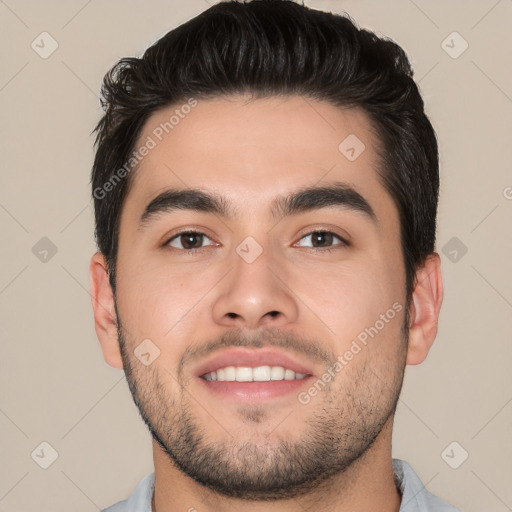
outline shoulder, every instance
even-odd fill
[[[442,500],[428,491],[412,467],[405,461],[398,459],[393,459],[393,469],[396,483],[402,493],[402,501],[399,512],[461,512],[459,509]]]
[[[101,511],[103,512],[151,512],[151,504],[154,488],[154,473],[150,473],[142,479],[128,499],[119,502]]]

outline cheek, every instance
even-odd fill
[[[388,274],[383,274],[383,266],[367,258],[356,263],[355,261],[318,268],[314,272],[297,274],[294,290],[316,315],[312,315],[305,309],[305,315],[312,319],[307,328],[308,332],[325,333],[326,339],[332,339],[331,347],[336,356],[342,356],[354,368],[369,365],[378,367],[381,361],[394,361],[400,344],[400,331],[404,308],[402,307],[401,296],[398,292],[400,285]],[[318,324],[316,329],[314,323]]]
[[[178,330],[183,320],[189,315],[193,315],[193,306],[204,294],[205,282],[196,274],[186,274],[173,271],[171,267],[154,263],[143,265],[135,264],[130,266],[126,259],[126,264],[119,267],[117,288],[119,312],[124,325],[134,336],[162,341],[171,337],[174,332]]]
[[[352,261],[348,263],[331,264],[323,267],[318,267],[312,272],[297,274],[295,284],[290,286],[299,296],[305,298],[305,302],[334,333],[335,338],[343,339],[353,336],[376,321],[381,313],[385,312],[393,304],[392,294],[377,271],[367,262],[356,263]]]

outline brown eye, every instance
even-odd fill
[[[334,248],[338,246],[344,246],[349,244],[346,241],[334,233],[329,231],[324,231],[319,230],[308,233],[301,238],[301,241],[310,238],[312,243],[308,244],[299,243],[300,246],[306,247],[310,247],[314,249],[324,249],[328,250]],[[340,243],[334,243],[337,239]]]
[[[166,243],[175,249],[188,250],[200,249],[203,248],[203,243],[205,238],[211,241],[207,236],[203,233],[192,231],[187,231],[178,234],[174,236]]]

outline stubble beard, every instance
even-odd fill
[[[404,322],[393,368],[383,367],[379,373],[372,364],[350,365],[343,369],[343,379],[337,377],[309,403],[314,409],[303,423],[299,439],[279,437],[279,427],[268,437],[255,442],[253,436],[238,440],[227,431],[223,441],[211,440],[207,425],[201,425],[194,415],[193,407],[201,407],[190,395],[186,388],[188,382],[178,382],[180,391],[170,391],[164,381],[177,382],[170,372],[155,365],[144,367],[126,348],[134,346],[133,341],[125,339],[118,314],[118,331],[125,374],[134,401],[152,436],[176,467],[192,479],[215,492],[227,497],[257,501],[273,501],[300,497],[312,492],[325,482],[343,473],[368,452],[386,424],[392,421],[401,389],[404,375],[408,333]],[[265,423],[269,413],[262,406],[240,406],[237,411],[243,422],[252,426]],[[293,422],[293,410],[306,407],[297,401],[280,418],[272,417],[272,421],[279,423],[286,415]],[[222,416],[211,419],[222,426]]]

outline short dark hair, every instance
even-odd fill
[[[399,212],[402,248],[406,274],[406,296],[408,305],[415,283],[416,270],[434,250],[439,183],[438,152],[436,135],[426,114],[419,90],[413,79],[413,70],[403,49],[389,38],[378,37],[372,32],[358,28],[350,16],[317,11],[289,0],[254,0],[242,3],[232,0],[216,4],[199,15],[169,32],[147,49],[141,58],[122,58],[104,77],[101,103],[105,113],[97,125],[96,150],[91,179],[95,211],[95,235],[98,249],[106,258],[109,277],[115,296],[116,284],[115,272],[118,249],[120,217],[123,203],[133,179],[132,172],[122,181],[116,172],[125,166],[145,123],[154,112],[169,105],[192,98],[213,98],[248,92],[256,97],[296,95],[324,101],[343,108],[358,108],[367,114],[378,137],[379,173],[383,185],[391,196]],[[109,182],[109,194],[105,197],[104,184]]]

